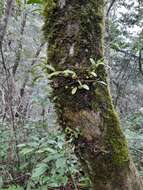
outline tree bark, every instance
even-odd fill
[[[93,190],[139,190],[143,189],[143,183],[130,157],[126,140],[120,127],[120,122],[117,114],[114,109],[107,82],[107,76],[105,66],[103,62],[104,13],[104,0],[48,0],[45,9],[45,24],[43,29],[48,43],[48,64],[53,66],[47,70],[52,80],[51,84],[53,88],[52,100],[55,104],[59,122],[63,129],[70,129],[73,133],[75,146],[76,148],[75,152],[79,159],[85,172],[90,178]]]

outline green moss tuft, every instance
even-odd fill
[[[107,143],[110,148],[111,148],[112,154],[112,158],[114,163],[118,166],[122,166],[126,165],[126,164],[129,160],[129,154],[127,142],[123,133],[122,128],[121,130],[119,119],[116,112],[112,109],[110,110],[108,110],[108,119],[106,115],[105,123],[106,121],[108,126],[107,129]]]
[[[104,119],[103,126],[101,126],[102,130],[105,131],[105,146],[108,152],[109,151],[111,154],[111,158],[114,164],[118,166],[122,166],[126,165],[129,160],[129,154],[127,142],[120,125],[120,121],[116,112],[113,105],[112,100],[108,87],[99,85],[96,86],[95,95],[95,101],[92,102],[92,106],[95,111],[99,111],[102,113],[103,121]],[[105,75],[101,75],[104,80]]]

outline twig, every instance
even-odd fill
[[[111,4],[110,4],[106,14],[106,17],[108,17],[111,9],[112,9],[113,6],[116,1],[117,0],[112,0]]]
[[[139,52],[139,70],[142,75],[143,75],[142,62],[142,50],[143,50],[142,48]]]
[[[13,76],[15,76],[17,70],[20,62],[21,57],[22,45],[22,39],[24,34],[24,30],[26,25],[27,13],[24,13],[23,18],[21,24],[20,38],[18,42],[18,45],[16,54],[16,58],[15,63],[12,70]]]
[[[37,59],[40,54],[42,49],[45,44],[45,42],[42,42],[37,50],[35,54],[35,57],[31,64],[32,67],[35,63],[36,63]]]
[[[0,45],[1,47],[4,39],[4,35],[5,36],[8,23],[10,14],[11,14],[11,12],[13,0],[7,0],[7,5],[5,11],[5,15],[3,19],[0,23]]]

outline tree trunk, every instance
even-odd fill
[[[52,100],[54,101],[58,116],[58,120],[63,129],[70,129],[74,135],[74,141],[76,148],[76,153],[84,169],[91,181],[93,190],[139,190],[143,189],[143,183],[130,157],[126,140],[121,130],[118,116],[115,111],[112,102],[107,82],[107,78],[105,66],[103,63],[103,45],[104,23],[104,0],[48,0],[45,10],[45,19],[44,32],[49,44],[48,47],[48,63],[53,67],[47,66],[49,74],[52,80],[51,84],[53,88]]]

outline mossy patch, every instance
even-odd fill
[[[110,110],[108,110],[108,119],[106,115],[105,121],[107,124],[107,143],[111,149],[113,162],[118,166],[122,166],[126,165],[129,160],[129,154],[127,142],[124,135],[120,125],[119,119],[116,112],[112,109]]]

